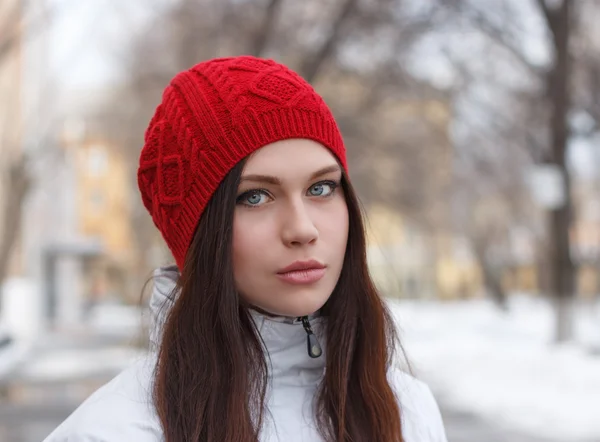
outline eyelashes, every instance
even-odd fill
[[[255,208],[260,207],[271,199],[273,198],[270,192],[266,189],[262,188],[251,189],[239,195],[236,199],[236,204],[245,206],[251,208]],[[339,187],[340,183],[332,180],[324,180],[313,184],[307,189],[307,196],[314,198],[326,199],[334,195]]]

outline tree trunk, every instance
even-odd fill
[[[490,266],[484,263],[482,267],[485,285],[492,299],[497,305],[500,309],[504,311],[508,310],[508,302],[506,293],[502,285],[502,281],[498,271]]]
[[[563,342],[572,339],[573,334],[572,313],[572,306],[575,296],[575,276],[576,272],[575,265],[571,259],[569,234],[570,218],[570,200],[568,205],[560,209],[553,211],[551,215],[551,226],[550,230],[554,243],[553,252],[551,256],[551,294],[555,300],[556,309],[556,323],[555,338],[556,342]],[[569,185],[565,187],[569,190]]]
[[[31,186],[31,180],[27,166],[27,160],[24,156],[20,156],[9,168],[6,191],[4,197],[2,230],[0,240],[0,284],[6,278],[8,271],[13,249],[17,242],[22,223],[22,210],[25,199]],[[1,299],[0,297],[0,311],[2,310]]]
[[[473,248],[482,272],[484,285],[488,294],[501,310],[506,311],[508,307],[507,296],[501,281],[501,273],[495,265],[491,264],[485,255],[486,253],[486,246],[482,244],[478,244]]]
[[[566,164],[566,148],[570,133],[567,119],[570,103],[570,92],[569,88],[571,69],[569,50],[569,44],[571,28],[571,12],[572,0],[563,0],[562,4],[555,9],[550,9],[543,1],[539,0],[549,27],[553,36],[555,53],[554,64],[549,76],[548,91],[550,102],[552,107],[551,126],[551,134],[552,144],[548,162],[557,166],[564,177],[565,202],[563,206],[552,211],[550,215],[550,232],[552,244],[550,248],[551,294],[555,301],[556,309],[556,322],[555,341],[563,342],[571,339],[573,334],[571,314],[575,291],[575,266],[571,258],[571,249],[569,233],[572,217],[571,180]]]

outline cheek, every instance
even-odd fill
[[[341,199],[338,203],[325,213],[321,220],[319,229],[321,233],[321,237],[328,247],[333,252],[338,256],[344,256],[346,248],[349,228],[349,216],[345,200]]]
[[[265,251],[268,247],[270,241],[269,237],[272,236],[272,231],[265,222],[259,222],[253,217],[251,213],[241,213],[234,216],[233,229],[233,248],[232,253],[233,257],[234,275],[236,281],[240,284],[250,276],[254,274],[259,274],[260,269],[264,266],[261,260],[265,253],[257,253],[257,251]]]

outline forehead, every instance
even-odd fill
[[[293,176],[313,173],[317,170],[325,167],[339,164],[334,154],[327,148],[315,141],[306,139],[288,139],[269,144],[256,151],[248,157],[243,170],[243,175],[255,174],[268,175],[276,175],[284,178],[289,176]]]

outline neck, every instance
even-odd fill
[[[318,310],[312,314],[308,315],[296,316],[291,316],[281,315],[269,312],[259,307],[255,306],[248,306],[249,310],[253,313],[257,313],[267,318],[278,322],[293,323],[301,323],[301,318],[306,317],[311,321],[316,318],[321,316],[320,310]]]

